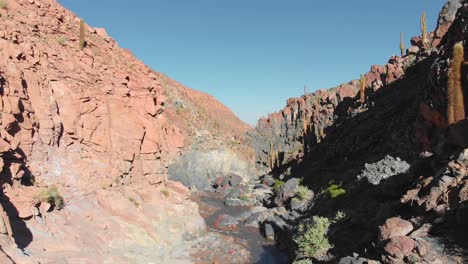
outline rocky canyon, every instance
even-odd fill
[[[361,79],[288,99],[285,108],[260,119],[254,128],[244,123],[228,108],[211,95],[190,88],[147,66],[119,44],[102,28],[93,28],[54,0],[0,0],[0,158],[2,194],[0,200],[0,263],[217,263],[336,263],[343,264],[378,263],[468,263],[468,121],[464,114],[454,122],[449,113],[467,113],[467,66],[463,55],[468,37],[468,0],[450,0],[441,10],[435,31],[411,39],[412,45],[399,56],[391,56],[385,65],[374,65]]]

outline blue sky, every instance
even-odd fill
[[[446,0],[394,0],[390,1],[374,0],[290,0],[141,0],[137,1],[109,0],[59,0],[59,2],[95,27],[104,27],[111,36],[118,41],[120,46],[129,49],[140,59],[155,70],[164,73],[189,87],[210,93],[230,108],[243,120],[254,125],[259,117],[283,108],[287,98],[302,95],[304,85],[308,85],[310,91],[332,87],[359,77],[361,73],[367,72],[372,64],[384,64],[392,54],[399,54],[399,34],[403,31],[408,48],[410,36],[420,34],[419,19],[422,10],[427,13],[429,32],[435,28],[438,13]]]

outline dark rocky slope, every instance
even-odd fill
[[[420,37],[412,38],[413,45],[404,57],[392,57],[385,66],[372,66],[371,71],[365,75],[367,86],[365,103],[359,102],[358,80],[327,90],[322,90],[296,98],[289,99],[285,109],[260,120],[255,130],[250,132],[247,140],[256,150],[257,167],[269,173],[264,178],[264,183],[273,184],[271,177],[286,181],[286,185],[277,188],[276,195],[264,201],[276,210],[265,217],[264,223],[275,226],[277,240],[288,248],[297,259],[302,257],[293,238],[299,222],[315,215],[333,218],[338,210],[347,216],[339,221],[333,221],[327,234],[329,241],[333,246],[324,256],[314,256],[314,261],[349,263],[361,263],[358,256],[343,258],[356,253],[363,257],[362,261],[372,259],[389,263],[461,263],[467,260],[468,186],[467,175],[468,119],[449,127],[446,120],[447,98],[447,82],[454,43],[468,39],[468,1],[449,1],[442,10],[436,31],[430,34],[430,44],[423,46]],[[300,178],[316,195],[306,206],[307,210],[297,210],[296,202],[290,198],[298,195],[297,184],[289,184],[291,178]],[[333,188],[346,193],[334,196]]]

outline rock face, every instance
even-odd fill
[[[222,149],[203,151],[190,151],[179,157],[169,168],[169,179],[179,181],[188,186],[193,186],[200,190],[211,190],[215,179],[219,177],[224,176],[223,180],[236,182],[239,183],[244,178],[250,178],[255,175],[255,168],[248,162],[241,158],[234,152],[226,148]],[[233,173],[237,176],[233,178]]]
[[[247,141],[255,148],[257,167],[265,171],[264,183],[270,186],[275,185],[273,198],[282,195],[279,179],[302,178],[301,184],[312,190],[315,195],[308,206],[298,211],[296,198],[284,207],[281,203],[267,203],[270,214],[252,216],[248,223],[264,225],[273,223],[276,239],[299,259],[306,257],[321,261],[320,256],[305,256],[314,252],[298,252],[303,245],[298,245],[293,236],[302,230],[297,228],[301,222],[315,216],[325,217],[332,223],[326,237],[333,247],[328,253],[326,263],[340,260],[344,263],[376,262],[393,263],[465,263],[467,242],[466,235],[468,189],[467,184],[468,119],[449,126],[446,119],[448,78],[452,61],[452,48],[457,42],[465,43],[468,38],[468,1],[448,1],[440,14],[436,31],[428,36],[428,44],[424,45],[420,36],[412,38],[413,45],[403,57],[392,56],[385,66],[374,65],[365,75],[366,85],[364,103],[359,99],[357,79],[327,90],[320,90],[295,98],[288,99],[285,108],[264,118],[260,119],[254,131],[249,132]],[[467,82],[466,69],[463,69],[463,87]],[[465,109],[468,104],[465,96]]]
[[[24,254],[16,254],[15,248],[0,244],[16,263],[34,262],[87,261],[103,263],[109,261],[121,263],[154,261],[162,263],[178,258],[187,260],[189,256],[172,254],[170,245],[177,244],[182,246],[182,235],[204,230],[204,223],[198,214],[196,205],[188,200],[189,192],[185,186],[166,180],[167,169],[170,163],[194,141],[216,137],[219,142],[233,138],[249,128],[228,109],[211,96],[188,88],[149,68],[135,58],[130,51],[120,48],[104,29],[85,27],[86,46],[81,50],[78,45],[80,20],[71,12],[63,8],[54,0],[35,1],[25,0],[10,0],[0,11],[0,163],[3,170],[2,182],[4,193],[2,204],[11,222],[12,232],[6,232],[11,225],[2,220],[4,234],[11,234],[17,246],[29,252]],[[65,207],[57,213],[57,206],[37,197],[40,187],[45,188],[55,187],[65,202]]]

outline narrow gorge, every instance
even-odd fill
[[[94,28],[54,0],[0,0],[0,155],[2,194],[0,200],[0,263],[195,263],[199,264],[288,263],[300,264],[323,263],[355,264],[446,263],[468,263],[468,142],[467,97],[468,74],[464,53],[468,36],[468,0],[450,0],[441,9],[435,30],[412,38],[410,47],[399,56],[391,56],[385,65],[373,65],[363,77],[329,89],[319,90],[288,99],[284,108],[260,119],[254,128],[243,122],[228,108],[211,95],[192,89],[149,67],[117,43],[103,28]]]

